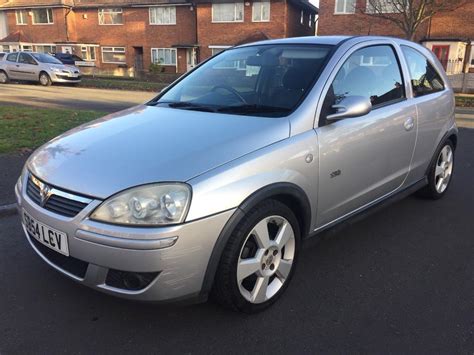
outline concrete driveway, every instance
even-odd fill
[[[94,110],[109,112],[115,112],[147,101],[157,95],[152,92],[146,92],[98,89],[80,88],[70,86],[56,85],[49,87],[43,87],[39,85],[19,84],[9,84],[0,86],[0,104],[15,104],[38,107],[49,108],[77,109]]]

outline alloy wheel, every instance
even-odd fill
[[[5,83],[8,81],[8,77],[7,76],[4,72],[0,72],[0,83],[4,84]]]
[[[288,278],[292,269],[295,255],[295,235],[292,226],[284,217],[278,216],[269,216],[259,221],[248,235],[240,251],[237,268],[237,280],[240,293],[248,302],[256,304],[265,302],[274,296],[282,287]]]
[[[42,74],[40,77],[40,83],[44,86],[48,85],[49,79],[46,74]]]
[[[435,172],[435,188],[438,193],[443,193],[447,188],[451,178],[453,169],[453,152],[451,146],[445,145],[441,151],[438,157]]]

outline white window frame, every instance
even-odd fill
[[[212,23],[239,23],[244,22],[245,16],[245,7],[244,2],[238,1],[231,3],[213,3],[211,8],[212,12],[211,19]],[[214,15],[215,6],[223,5],[225,4],[233,4],[234,6],[234,20],[226,21],[219,20],[215,20]],[[236,20],[238,11],[237,9],[238,7],[237,6],[239,3],[242,7],[242,19],[240,20]]]
[[[126,64],[126,47],[119,47],[107,46],[103,46],[105,47],[101,47],[101,55],[102,63],[111,64]],[[107,61],[104,60],[104,52],[109,53],[123,53],[125,56],[125,61],[121,62]]]
[[[40,8],[31,10],[32,12],[32,24],[35,25],[50,25],[54,24],[54,18],[53,9],[51,8]],[[49,22],[43,23],[39,23],[35,22],[35,11],[40,11],[43,10],[47,12],[47,21]]]
[[[5,53],[10,53],[11,51],[10,45],[2,45],[2,51]]]
[[[101,26],[119,26],[124,24],[124,15],[123,8],[117,7],[104,7],[98,9],[98,24]],[[104,23],[100,23],[105,21],[103,16],[106,9],[107,13],[118,14],[122,14],[122,22],[120,23],[109,23],[111,24]]]
[[[349,5],[349,3],[353,1],[353,0],[336,0],[335,3],[335,7],[334,14],[355,14],[355,9],[356,1],[354,0],[354,5],[352,8],[353,9],[348,9]],[[343,11],[341,12],[338,11],[338,3],[339,1],[343,1],[344,5],[343,7]]]
[[[214,49],[221,49],[221,51],[225,51],[224,50],[229,48],[232,46],[226,45],[209,45],[208,48],[211,49],[211,53],[212,53]],[[220,52],[213,54],[211,55],[213,56],[219,53]]]
[[[178,62],[177,53],[177,49],[175,48],[151,48],[151,62],[155,64],[158,64],[164,66],[173,66],[177,67]],[[174,57],[175,63],[156,63],[154,60],[153,52],[156,51],[157,55],[156,55],[158,58],[158,54],[160,50],[166,51],[170,51],[170,55],[172,53],[174,53]],[[172,54],[169,58],[173,58]]]
[[[382,13],[399,13],[399,12],[393,2],[389,3],[387,2],[391,0],[377,0],[382,8],[381,14]],[[373,8],[373,7],[368,0],[367,0],[366,7],[366,13],[373,13],[375,12]]]
[[[252,4],[252,22],[270,22],[271,14],[271,2],[268,0],[264,0],[260,1],[254,1]],[[263,6],[266,6],[264,5],[268,5],[268,19],[263,19]],[[256,8],[255,10],[255,5],[259,6],[258,7],[259,12],[258,17],[260,19],[255,19],[255,15]]]
[[[37,52],[49,54],[47,53],[56,53],[57,47],[55,44],[36,44],[35,47],[35,51]],[[54,51],[50,52],[44,52],[44,47],[52,47],[49,49],[53,49],[54,46]],[[42,47],[43,51],[40,51],[39,48]]]
[[[96,46],[85,45],[86,46],[82,45],[84,46],[81,46],[81,51],[82,59],[85,61],[95,62],[96,58],[97,58],[95,50]],[[83,55],[84,51],[86,54],[86,56]],[[91,53],[93,53],[93,59],[91,54]]]
[[[300,24],[303,24],[304,22],[304,10],[301,10],[300,19]]]
[[[28,11],[26,10],[16,10],[15,13],[16,21],[16,25],[28,25]],[[21,21],[18,20],[20,19]]]
[[[309,16],[308,25],[311,29],[312,27],[312,14],[310,13]]]
[[[33,52],[33,45],[31,44],[26,45],[28,44],[22,45],[24,44],[20,45],[20,50],[24,52]]]
[[[149,10],[149,24],[152,25],[176,25],[176,6],[161,6],[159,7],[150,7]],[[169,10],[169,21],[171,22],[165,22],[159,23],[158,20],[158,15],[159,14],[155,13],[154,18],[155,16],[155,22],[152,21],[152,12],[159,12],[157,11],[159,10],[163,10],[164,12],[165,8]],[[163,18],[164,20],[164,15]]]

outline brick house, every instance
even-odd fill
[[[158,64],[157,71],[184,73],[199,62],[224,49],[234,45],[264,39],[311,35],[315,35],[315,18],[318,10],[306,0],[225,1],[219,0],[98,0],[0,0],[0,50],[5,52],[21,50],[45,52],[68,52],[79,56],[85,60],[80,63],[84,72],[91,71],[116,75],[133,75],[139,71],[149,69],[152,63]]]
[[[465,71],[474,71],[474,28],[473,24],[474,12],[474,1],[468,1],[456,10],[436,14],[431,20],[424,23],[419,29],[415,39],[433,51],[441,61],[449,74],[456,74]],[[325,0],[320,2],[318,26],[318,35],[346,34],[351,35],[386,35],[403,37],[402,31],[389,21],[367,15],[367,0]]]

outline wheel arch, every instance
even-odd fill
[[[449,141],[453,144],[454,150],[456,150],[458,141],[458,135],[456,131],[450,131],[445,134],[438,144],[435,149],[432,157],[426,170],[425,175],[428,176],[431,168],[435,162],[437,158],[437,153],[444,144],[448,141]]]
[[[220,233],[210,257],[201,289],[201,295],[208,295],[212,287],[219,263],[224,249],[234,229],[245,215],[254,207],[265,200],[272,199],[278,200],[288,206],[294,212],[299,224],[302,238],[306,237],[309,232],[311,221],[311,206],[308,198],[305,192],[297,185],[290,183],[274,183],[261,188],[245,199],[230,218]]]

